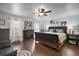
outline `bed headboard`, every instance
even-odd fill
[[[55,31],[58,30],[62,29],[64,31],[61,31],[67,34],[67,26],[53,26],[55,27],[52,26],[48,28],[48,31],[51,29]]]

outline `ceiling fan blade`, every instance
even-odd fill
[[[46,16],[48,15],[44,13],[44,16]]]
[[[46,13],[53,12],[51,10],[49,11],[43,12]]]

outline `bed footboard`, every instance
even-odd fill
[[[58,35],[53,34],[49,34],[45,33],[35,32],[35,41],[39,41],[39,43],[43,44],[56,49],[58,50],[63,46],[64,42],[63,43],[59,43],[59,40]]]

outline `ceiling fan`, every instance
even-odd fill
[[[47,13],[53,12],[50,10],[47,11],[43,8],[38,8],[37,11],[37,15],[40,16],[47,16]]]

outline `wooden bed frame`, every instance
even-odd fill
[[[58,35],[47,33],[39,32],[35,32],[35,37],[36,41],[40,41],[39,42],[48,46],[54,48],[58,50],[64,45],[64,41],[61,45],[59,41]],[[63,29],[63,30],[67,35],[67,26],[57,26],[55,27],[49,27],[49,29]]]

